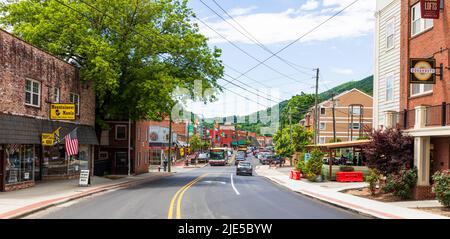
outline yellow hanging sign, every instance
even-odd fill
[[[76,108],[75,104],[62,104],[56,103],[58,104],[51,104],[50,107],[50,119],[55,120],[75,120],[76,118]]]

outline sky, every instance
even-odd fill
[[[233,115],[247,115],[275,104],[302,92],[315,93],[315,68],[320,68],[319,81],[319,93],[348,81],[362,79],[373,74],[373,42],[375,2],[374,0],[359,0],[343,12],[317,28],[317,26],[355,0],[214,0],[190,0],[189,5],[200,20],[194,19],[200,28],[200,32],[209,38],[208,45],[222,49],[221,59],[225,66],[225,77],[217,82],[226,88],[218,97],[218,101],[206,105],[198,102],[188,103],[187,110],[207,117],[223,117]],[[277,55],[281,58],[273,57],[243,76],[242,74],[268,58],[289,44],[292,44]],[[297,42],[293,42],[301,37]]]

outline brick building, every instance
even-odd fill
[[[95,162],[96,175],[113,174],[128,174],[128,164],[131,165],[130,174],[140,174],[149,172],[150,167],[156,167],[161,165],[164,158],[168,156],[169,142],[169,120],[159,121],[139,121],[135,122],[121,121],[107,121],[108,129],[101,131],[100,144],[97,150]],[[184,157],[185,148],[187,147],[187,124],[184,122],[173,122],[172,125],[172,150],[171,154],[175,160]],[[130,154],[130,162],[128,162],[128,154]],[[127,151],[130,147],[130,152]]]
[[[420,0],[406,0],[401,2],[401,24],[400,37],[401,41],[400,72],[400,114],[391,113],[390,117],[391,127],[396,121],[410,135],[414,137],[414,164],[418,169],[418,186],[415,191],[415,198],[420,199],[432,197],[431,188],[431,177],[433,173],[439,170],[449,169],[450,161],[450,78],[449,71],[450,61],[449,57],[450,49],[450,22],[449,1],[441,1],[439,19],[425,19],[421,18]],[[435,84],[409,84],[411,58],[434,59],[437,67],[435,75],[436,79]],[[438,69],[442,65],[442,70]]]
[[[357,89],[353,89],[344,92],[334,97],[334,102],[336,126],[336,139],[343,141],[351,141],[366,136],[366,129],[372,127],[373,107],[373,100],[371,96]],[[314,115],[315,107],[311,108],[305,119],[300,122],[300,124],[314,130],[316,123],[318,126],[317,136],[316,140],[320,144],[328,143],[334,139],[333,122],[333,101],[330,99],[323,102],[318,105],[319,117],[318,124],[314,119]]]
[[[0,191],[7,191],[32,186],[37,180],[69,178],[78,177],[81,169],[92,169],[93,155],[93,145],[98,144],[94,129],[95,121],[95,94],[92,86],[84,82],[80,81],[78,68],[50,54],[39,49],[0,29]],[[61,138],[76,129],[79,145],[78,155],[69,157],[65,154],[64,141],[52,146],[43,146],[41,139],[42,133],[51,133],[60,128],[60,134]],[[72,121],[50,120],[50,103],[74,103],[76,108],[76,119]]]

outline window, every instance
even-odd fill
[[[127,138],[126,130],[127,126],[125,125],[116,125],[115,128],[115,139],[118,140],[126,140]]]
[[[349,110],[349,114],[352,115],[352,114],[355,115],[361,115],[362,110],[361,107],[362,106],[352,106],[354,107],[350,107]]]
[[[71,93],[70,94],[70,100],[69,98],[70,103],[76,104],[75,105],[76,116],[77,115],[81,114],[80,113],[80,98],[79,94]]]
[[[142,141],[141,134],[141,128],[137,128],[137,139],[141,141]]]
[[[51,98],[50,98],[52,103],[60,103],[60,89],[57,87],[55,87],[51,89]]]
[[[325,115],[326,113],[326,109],[322,107],[320,109],[320,113],[321,115]]]
[[[420,2],[411,7],[411,25],[412,29],[411,30],[411,36],[414,36],[423,32],[433,27],[433,19],[422,19],[421,16],[421,11]]]
[[[386,101],[393,101],[394,97],[394,86],[393,88],[394,81],[393,76],[391,76],[386,79]]]
[[[424,94],[431,93],[433,90],[433,85],[431,84],[411,84],[411,96],[423,95]]]
[[[394,47],[394,43],[395,27],[395,18],[393,18],[387,22],[386,25],[386,49],[388,50],[393,48]]]
[[[36,149],[34,145],[22,145],[15,144],[11,145],[7,145],[5,157],[6,163],[5,171],[6,175],[5,179],[7,184],[12,184],[20,182],[29,181],[33,180],[34,176],[33,172],[34,164],[34,159],[36,156]]]
[[[321,130],[325,130],[326,128],[326,124],[321,122],[319,126],[320,131]]]
[[[326,137],[320,136],[319,139],[319,144],[324,144],[326,141]]]
[[[40,107],[40,99],[41,87],[41,83],[37,81],[33,80],[28,80],[27,78],[25,88],[25,104],[28,105],[33,106]]]
[[[106,151],[100,151],[99,154],[99,158],[100,160],[104,160],[108,159],[108,152]]]
[[[360,123],[353,123],[349,124],[349,129],[358,130],[360,129]]]

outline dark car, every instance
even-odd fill
[[[246,160],[244,155],[240,154],[237,154],[235,160],[235,165],[237,165],[241,162],[245,161]]]
[[[243,161],[238,164],[236,171],[236,175],[248,175],[252,176],[253,174],[253,168],[251,163],[246,161]]]
[[[281,161],[282,163],[284,159],[281,156],[277,155],[272,155],[268,157],[269,160],[271,164],[280,164]]]
[[[260,163],[263,165],[271,164],[270,163],[270,155],[262,155],[259,159]]]

